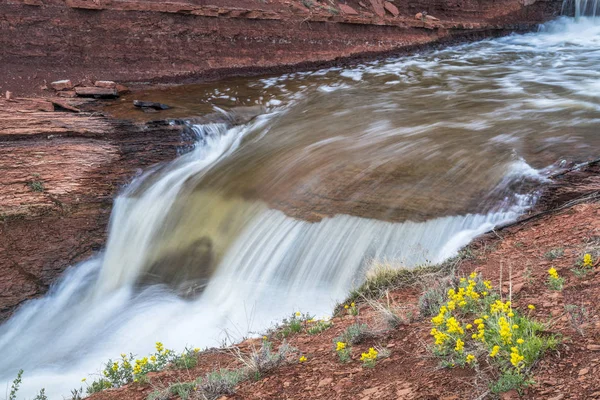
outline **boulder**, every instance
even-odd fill
[[[157,110],[166,110],[171,108],[171,107],[165,104],[160,103],[156,102],[144,101],[138,100],[134,100],[133,103],[134,106],[140,108],[144,109],[147,108]]]
[[[60,81],[55,81],[50,84],[51,88],[57,91],[65,90],[69,90],[73,88],[73,83],[69,80],[58,80]]]

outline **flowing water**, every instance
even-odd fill
[[[179,351],[187,345],[214,346],[259,331],[297,310],[324,316],[363,278],[370,259],[395,259],[407,266],[440,261],[452,255],[475,236],[499,224],[515,219],[536,201],[535,194],[555,167],[596,157],[600,142],[596,127],[600,120],[600,23],[590,18],[561,19],[543,26],[539,32],[474,43],[397,59],[389,59],[344,69],[331,69],[260,79],[240,79],[209,85],[196,85],[156,92],[159,100],[168,99],[185,112],[243,105],[264,105],[264,112],[246,125],[219,123],[192,126],[198,139],[196,147],[167,165],[158,166],[132,182],[115,201],[106,249],[93,258],[68,270],[46,297],[28,302],[0,328],[0,382],[9,382],[22,367],[25,371],[22,395],[30,398],[43,386],[53,399],[69,393],[85,376],[98,371],[104,361],[123,352],[148,354],[157,340]]]

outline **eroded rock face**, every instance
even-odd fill
[[[2,6],[2,22],[0,26],[0,47],[3,51],[0,67],[0,92],[10,90],[20,95],[37,92],[48,83],[68,78],[73,82],[90,81],[111,79],[118,82],[141,81],[181,81],[185,78],[216,78],[321,66],[359,57],[400,51],[410,46],[506,33],[515,30],[531,29],[537,24],[555,16],[560,10],[561,0],[536,1],[508,0],[495,1],[449,0],[394,1],[372,0],[363,2],[349,1],[345,4],[334,2],[335,6],[306,8],[300,0],[273,0],[266,3],[247,0],[182,0],[175,2],[132,0],[123,1],[53,0],[14,0]],[[414,19],[414,14],[424,11],[441,19],[434,24]]]
[[[180,128],[166,125],[138,126],[125,121],[112,120],[96,113],[48,112],[34,111],[36,101],[19,99],[9,102],[0,100],[0,151],[3,155],[0,160],[0,320],[4,319],[23,301],[42,294],[67,266],[86,258],[103,246],[113,198],[121,186],[139,171],[152,164],[175,157],[177,148],[182,144]]]

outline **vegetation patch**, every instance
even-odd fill
[[[440,305],[437,315],[431,319],[432,326],[431,333],[435,341],[432,352],[442,360],[442,365],[446,367],[469,366],[476,368],[483,363],[490,365],[498,370],[500,378],[489,386],[491,391],[497,393],[513,389],[519,390],[531,383],[530,370],[536,361],[540,359],[546,350],[555,348],[559,341],[556,335],[546,335],[544,324],[534,321],[528,314],[536,307],[530,304],[525,314],[513,308],[510,300],[503,301],[499,294],[494,291],[490,281],[483,281],[478,273],[473,273],[467,278],[460,278],[457,286],[447,290],[445,301]]]

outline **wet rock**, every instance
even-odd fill
[[[96,81],[94,84],[94,86],[104,88],[109,88],[113,89],[116,88],[117,84],[113,81]]]
[[[387,1],[385,2],[384,3],[384,7],[386,11],[387,11],[395,17],[398,17],[399,13],[399,11],[397,7],[393,4]]]
[[[69,80],[61,80],[50,83],[50,87],[53,89],[57,91],[65,90],[69,90],[73,88],[73,83]]]
[[[358,13],[355,9],[348,5],[344,4],[338,4],[339,8],[344,14],[351,15],[358,15]]]
[[[133,103],[134,106],[140,108],[147,108],[157,110],[166,110],[171,108],[171,107],[165,104],[156,102],[144,101],[138,100],[134,100]]]
[[[113,88],[91,87],[78,87],[74,89],[78,97],[79,96],[85,97],[106,98],[113,98],[118,97],[117,89]]]

